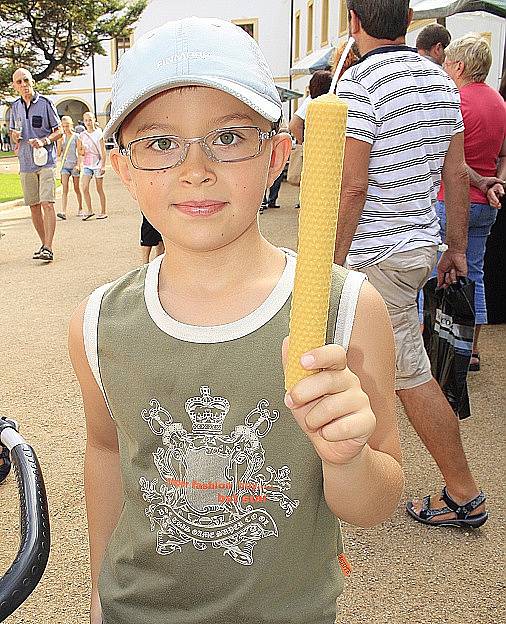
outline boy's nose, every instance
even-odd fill
[[[178,167],[180,175],[179,178],[182,183],[198,186],[203,184],[208,185],[214,184],[216,180],[216,176],[213,169],[213,162],[208,158],[199,144],[193,144],[189,146],[186,158],[182,164]]]

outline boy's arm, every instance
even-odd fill
[[[98,578],[105,550],[112,533],[116,526],[123,506],[123,495],[116,428],[107,408],[101,391],[94,378],[86,356],[83,337],[83,320],[86,301],[76,311],[71,319],[69,331],[69,350],[72,363],[81,387],[87,426],[87,436],[85,460],[85,490],[88,524],[92,589],[90,623],[100,624],[102,620],[100,604],[98,596]]]
[[[394,512],[403,488],[403,478],[399,437],[395,416],[394,363],[394,343],[391,325],[385,305],[377,291],[366,282],[361,289],[348,355],[339,345],[328,345],[310,352],[317,359],[308,369],[324,369],[300,382],[290,392],[288,402],[297,421],[308,436],[322,460],[325,499],[332,512],[342,520],[359,526],[368,527],[382,522]]]

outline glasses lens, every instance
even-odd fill
[[[219,129],[207,135],[205,140],[206,146],[213,155],[216,160],[224,162],[231,162],[251,158],[255,156],[259,153],[261,144],[258,128],[240,127]]]
[[[167,136],[151,137],[134,142],[131,146],[131,154],[133,165],[141,169],[155,170],[173,167],[179,162],[182,156],[184,149],[182,142],[175,137]]]

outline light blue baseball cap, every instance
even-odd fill
[[[111,102],[111,117],[103,133],[106,139],[114,135],[128,115],[141,104],[153,96],[174,87],[195,85],[212,87],[230,94],[243,102],[271,122],[278,122],[282,114],[282,104],[269,66],[256,41],[243,30],[230,22],[212,18],[191,17],[176,21],[170,21],[142,36],[121,58],[113,80]]]

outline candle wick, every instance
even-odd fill
[[[336,90],[338,80],[345,62],[352,47],[355,42],[354,38],[350,36],[344,49],[341,56],[335,72],[333,78],[329,92],[330,94],[334,94]]]

